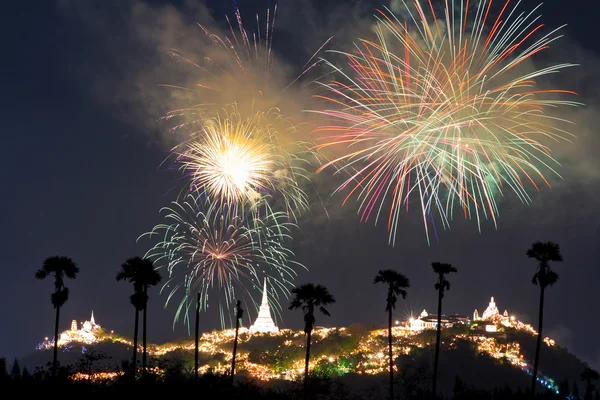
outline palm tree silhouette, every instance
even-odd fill
[[[336,302],[334,296],[330,294],[327,288],[321,285],[315,285],[311,283],[307,283],[295,288],[291,291],[295,296],[292,300],[289,307],[290,310],[301,308],[304,313],[304,323],[305,321],[304,331],[307,336],[307,338],[304,379],[305,393],[306,395],[306,384],[308,377],[311,340],[311,334],[315,324],[315,320],[314,313],[316,308],[325,316],[331,316],[325,306]]]
[[[54,276],[54,282],[55,290],[51,295],[51,302],[56,310],[54,342],[53,359],[52,375],[56,377],[58,364],[57,357],[57,349],[59,324],[60,308],[67,302],[69,294],[69,290],[64,284],[64,278],[75,279],[80,270],[71,258],[62,256],[54,256],[46,259],[43,264],[42,268],[35,273],[35,278],[42,280],[50,276]]]
[[[383,283],[388,285],[386,304],[386,310],[388,313],[388,336],[389,358],[389,374],[390,382],[389,390],[390,400],[393,399],[393,362],[392,341],[393,337],[392,332],[392,311],[395,307],[397,300],[397,296],[401,295],[404,300],[407,294],[406,289],[410,287],[409,279],[404,275],[388,268],[387,270],[380,270],[374,279],[374,283]]]
[[[195,356],[194,360],[195,370],[195,379],[198,380],[199,357],[199,319],[201,299],[201,294],[199,291],[197,294],[196,310],[195,323]]]
[[[437,383],[437,375],[439,360],[439,356],[441,336],[442,301],[445,291],[450,289],[450,282],[446,279],[446,275],[457,272],[457,268],[447,263],[433,262],[432,265],[433,270],[438,276],[438,281],[435,285],[435,288],[438,292],[438,302],[437,323],[436,342],[434,362],[432,385],[433,396],[436,397]]]
[[[595,389],[595,385],[592,382],[600,379],[598,372],[588,367],[587,366],[580,376],[581,381],[586,383],[586,392],[584,396],[584,400],[593,400],[593,393]]]
[[[532,284],[540,286],[539,320],[538,323],[538,333],[531,390],[532,394],[535,393],[535,389],[539,367],[539,358],[542,340],[544,298],[545,290],[548,286],[552,286],[558,281],[559,277],[557,273],[551,270],[549,262],[559,262],[563,261],[559,245],[551,242],[544,242],[537,241],[532,244],[531,248],[527,250],[526,255],[530,258],[535,258],[538,262],[538,266],[532,280]]]
[[[144,308],[147,302],[147,295],[144,290],[144,286],[142,278],[142,269],[148,267],[143,267],[144,261],[140,257],[128,258],[125,263],[122,264],[120,269],[116,276],[117,281],[125,280],[133,283],[134,288],[134,292],[130,297],[130,301],[135,309],[135,318],[133,344],[132,369],[132,379],[135,379],[137,368],[137,355],[138,341],[139,319],[139,312],[144,310]]]
[[[147,371],[147,305],[149,297],[148,294],[148,288],[156,285],[161,282],[162,278],[154,266],[151,260],[147,259],[143,259],[140,265],[140,278],[144,293],[143,323],[143,343],[142,368],[145,374]]]
[[[242,319],[244,311],[241,306],[241,302],[242,301],[238,300],[236,306],[236,321],[235,336],[233,350],[232,362],[231,373],[231,377],[232,383],[234,382],[237,347],[240,320]]]

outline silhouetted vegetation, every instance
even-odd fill
[[[404,275],[395,271],[387,269],[389,270],[380,270],[374,280],[374,283],[383,283],[388,285],[386,301],[386,310],[388,313],[388,335],[389,369],[389,396],[390,400],[394,400],[393,386],[394,388],[393,373],[392,328],[392,311],[395,307],[397,300],[397,296],[401,295],[404,300],[407,294],[406,289],[410,287],[410,280]]]
[[[229,375],[203,374],[196,381],[192,370],[181,357],[175,356],[168,360],[159,361],[164,372],[156,373],[151,369],[133,384],[130,379],[104,380],[99,379],[74,381],[68,378],[78,366],[71,368],[61,367],[56,377],[52,378],[50,362],[47,369],[38,368],[32,375],[20,368],[18,362],[13,363],[10,376],[6,375],[2,378],[3,392],[18,391],[19,396],[48,395],[49,386],[60,385],[61,394],[65,396],[96,395],[124,395],[149,396],[153,398],[180,396],[197,393],[208,399],[228,399],[233,398],[256,399],[300,399],[339,400],[380,399],[384,398],[381,388],[385,380],[385,376],[367,376],[350,374],[334,378],[311,373],[309,380],[260,382],[250,379],[241,379],[232,385]],[[463,380],[462,375],[444,376],[445,385],[451,385],[451,395],[445,399],[462,400],[478,399],[491,400],[518,399],[561,399],[582,400],[577,390],[569,391],[569,383],[561,384],[561,393],[547,391],[534,396],[517,386],[508,384],[487,389],[471,384],[472,378],[468,372]],[[402,355],[396,359],[398,366],[402,366],[395,378],[398,390],[395,394],[395,399],[431,400],[430,388],[432,375],[429,365],[430,352],[416,352],[410,356]],[[443,359],[458,367],[469,357],[471,343],[464,341],[457,350],[447,352]],[[82,360],[80,366],[90,372],[108,360],[104,354],[89,352]],[[477,371],[472,372],[478,377],[483,373],[487,373],[494,360],[484,357],[477,362]],[[598,391],[588,395],[586,390],[585,400],[589,398],[594,400],[600,397]],[[514,369],[507,366],[502,373],[515,373]],[[519,380],[522,384],[527,384],[527,380]],[[467,364],[463,372],[472,365]]]
[[[557,273],[551,269],[550,262],[561,262],[563,260],[559,245],[551,242],[540,242],[538,241],[533,243],[531,248],[527,250],[526,254],[529,258],[533,258],[538,261],[538,266],[531,282],[535,285],[539,285],[540,289],[539,315],[538,328],[538,334],[531,387],[531,391],[535,393],[537,375],[539,368],[539,357],[542,339],[544,300],[545,289],[549,286],[553,286],[558,281],[559,277]]]
[[[54,276],[54,284],[55,290],[51,295],[51,302],[56,310],[53,358],[53,374],[56,375],[58,368],[58,362],[57,358],[60,309],[67,302],[69,295],[69,290],[64,284],[64,278],[75,279],[79,271],[79,269],[72,259],[62,256],[54,256],[46,259],[43,264],[42,268],[38,270],[35,274],[36,279],[43,280],[50,276]]]
[[[235,335],[233,348],[232,361],[231,373],[232,381],[233,383],[235,376],[235,367],[237,352],[237,347],[239,335],[240,320],[242,319],[244,310],[242,309],[240,300],[238,300],[236,304],[236,318]]]
[[[134,377],[137,369],[138,329],[139,331],[139,312],[143,310],[143,369],[146,373],[146,323],[148,296],[148,287],[155,286],[161,281],[161,277],[154,268],[152,261],[138,257],[127,259],[115,277],[117,281],[126,280],[134,284],[134,292],[130,297],[130,301],[135,309],[135,315],[133,345],[132,366],[131,372]]]
[[[302,309],[304,316],[304,331],[307,337],[306,344],[305,370],[304,377],[306,387],[309,374],[309,364],[310,356],[311,336],[315,323],[315,318],[314,313],[317,308],[323,315],[331,316],[325,306],[335,303],[335,297],[329,293],[327,288],[321,285],[315,285],[311,283],[306,283],[295,288],[291,291],[294,296],[290,304],[289,309]],[[305,386],[305,396],[307,390]]]
[[[439,362],[439,355],[441,336],[442,301],[445,291],[450,290],[450,282],[446,279],[446,275],[457,272],[456,268],[450,264],[445,263],[433,262],[432,265],[433,270],[438,276],[438,281],[435,285],[435,288],[438,292],[438,305],[437,318],[436,341],[435,353],[433,369],[432,386],[432,392],[435,396],[437,393],[437,373]]]
[[[143,300],[144,298],[143,317],[143,341],[142,345],[143,349],[142,358],[142,368],[145,374],[147,371],[147,308],[149,296],[148,293],[148,289],[159,284],[162,279],[160,275],[154,266],[151,260],[147,259],[143,259],[140,265],[139,277],[144,293]]]
[[[596,388],[593,382],[599,380],[600,376],[597,371],[590,368],[586,368],[581,374],[580,377],[581,381],[586,383],[586,390],[584,400],[593,400],[594,392]]]

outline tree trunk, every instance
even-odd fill
[[[59,336],[58,338],[59,330],[59,322],[60,310],[60,306],[57,306],[56,309],[55,330],[54,339],[53,360],[53,364],[52,373],[55,378],[58,374],[58,365],[57,354],[58,344]]]
[[[134,330],[133,345],[132,368],[132,377],[135,382],[135,378],[137,370],[137,358],[138,336],[139,315],[139,311],[136,306],[135,311],[135,321]]]
[[[306,356],[305,361],[304,383],[304,399],[307,399],[308,393],[308,385],[309,363],[310,355],[311,339],[311,335],[312,329],[310,329],[307,334]]]
[[[393,395],[393,362],[392,339],[392,309],[391,304],[388,304],[388,309],[389,313],[388,318],[388,334],[389,356],[389,378],[390,380],[389,385],[389,390],[390,400],[393,400],[394,396]]]
[[[144,307],[143,314],[143,347],[142,364],[143,374],[145,375],[146,374],[147,362],[147,298],[147,292],[148,288],[146,284],[144,287],[144,292],[146,300]]]
[[[200,293],[198,293],[197,296],[196,318],[195,323],[195,357],[194,361],[195,371],[195,379],[198,380],[199,356],[199,324],[200,302]]]
[[[311,332],[310,330],[307,334],[307,344],[306,348],[305,367],[304,377],[306,381],[308,379],[309,369],[310,350],[311,344]]]
[[[437,322],[436,343],[434,360],[434,364],[432,382],[432,386],[433,396],[435,397],[437,393],[437,374],[438,370],[439,356],[441,340],[441,327],[442,305],[442,280],[440,277],[440,286],[438,298],[438,309]]]
[[[239,325],[239,319],[236,310],[236,321],[235,336],[233,350],[232,364],[231,371],[231,378],[232,384],[234,383],[235,369],[236,360],[237,348],[238,339]],[[238,310],[240,306],[238,301],[238,303]]]
[[[539,310],[538,333],[535,356],[534,367],[531,390],[532,394],[535,394],[535,390],[538,371],[539,365],[539,359],[541,347],[542,339],[543,318],[544,298],[545,286],[541,285],[540,297]]]

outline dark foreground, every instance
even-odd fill
[[[34,395],[51,396],[58,395],[67,397],[96,395],[109,396],[113,395],[121,397],[126,395],[143,396],[168,399],[174,396],[188,396],[192,394],[203,399],[217,399],[221,400],[238,398],[246,400],[257,399],[304,399],[334,400],[389,399],[387,383],[379,377],[355,376],[345,376],[341,379],[323,378],[310,378],[306,387],[302,381],[288,382],[260,382],[238,377],[233,385],[230,377],[207,374],[196,379],[187,375],[172,377],[161,377],[153,376],[139,377],[134,383],[128,376],[122,376],[114,380],[84,381],[73,381],[66,377],[54,378],[35,374],[30,376],[14,377],[7,376],[0,381],[0,396],[18,393],[22,399]],[[514,390],[507,386],[489,391],[476,390],[463,384],[458,377],[452,394],[443,398],[450,399],[487,399],[491,400],[512,399],[544,399],[595,400],[600,399],[598,392],[585,394],[571,393],[540,392],[534,396],[520,389]],[[419,387],[398,381],[395,385],[395,399],[434,399],[425,387]],[[363,389],[357,390],[355,383],[360,380],[364,380]]]

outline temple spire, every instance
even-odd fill
[[[263,333],[270,332],[274,333],[279,332],[279,330],[272,320],[268,298],[267,282],[265,277],[263,288],[262,299],[257,318],[254,323],[250,328],[250,332],[254,333],[257,332]]]
[[[267,307],[268,305],[268,299],[267,290],[267,286],[266,277],[264,280],[263,294],[262,295],[261,307],[266,305]]]

